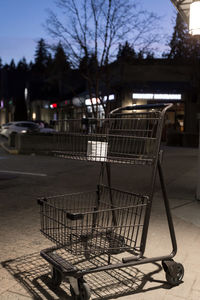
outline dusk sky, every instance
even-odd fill
[[[49,8],[53,10],[57,8],[56,7],[54,0],[0,0],[0,57],[3,63],[10,63],[12,57],[16,63],[24,56],[29,62],[34,60],[35,49],[37,41],[41,38],[48,39],[48,35],[43,25],[47,17],[47,9]],[[171,36],[173,29],[172,20],[175,15],[175,10],[170,0],[140,0],[143,5],[143,7],[149,11],[157,13],[162,19],[161,25],[163,28],[163,33],[167,36]]]

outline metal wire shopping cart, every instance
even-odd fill
[[[64,130],[55,136],[53,153],[62,157],[97,162],[101,165],[99,182],[95,191],[61,195],[39,199],[41,222],[41,232],[58,246],[41,251],[41,256],[49,262],[52,268],[52,282],[58,286],[65,277],[69,279],[72,298],[78,300],[89,300],[91,295],[90,288],[83,278],[87,274],[119,268],[123,268],[151,262],[161,261],[165,272],[167,281],[172,285],[178,285],[182,280],[185,271],[181,263],[176,263],[173,259],[177,251],[176,239],[162,172],[161,163],[159,158],[161,137],[165,114],[172,105],[158,104],[160,105],[150,105],[119,108],[113,111],[107,119],[80,120],[67,121],[58,125]],[[149,258],[144,258],[145,249],[150,218],[156,174],[157,170],[159,175],[173,249],[169,255]],[[151,180],[149,192],[145,194],[138,194],[119,190],[111,187],[110,167],[112,163],[135,165],[145,165],[151,167]],[[60,254],[59,249],[63,249],[75,257],[79,256],[91,263],[88,267],[83,269],[79,263],[75,264],[69,263],[67,259]],[[93,265],[92,260],[96,257],[107,255],[107,265]],[[113,263],[112,258],[117,254],[121,254],[121,263]],[[102,184],[105,171],[107,175],[107,185]]]

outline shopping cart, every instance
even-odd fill
[[[39,199],[41,222],[41,232],[57,246],[40,251],[41,256],[49,262],[52,268],[52,282],[58,287],[64,278],[69,278],[70,288],[73,299],[80,300],[88,300],[91,296],[90,288],[84,278],[87,274],[114,269],[161,261],[168,282],[172,285],[177,285],[183,280],[184,272],[183,265],[172,260],[177,251],[177,247],[173,223],[163,177],[160,155],[160,145],[163,125],[166,111],[171,108],[173,104],[154,104],[145,106],[123,107],[112,111],[107,119],[99,120],[74,120],[59,124],[64,129],[60,134],[56,134],[54,142],[56,146],[53,150],[53,154],[66,158],[85,160],[92,162],[97,162],[101,165],[98,186],[94,191],[61,195]],[[159,175],[172,245],[172,252],[167,255],[149,258],[144,257],[157,169]],[[144,194],[123,191],[112,187],[110,170],[112,163],[147,166],[151,168],[151,179],[149,191]],[[95,257],[107,256],[106,265],[92,264]],[[77,263],[71,263],[60,249],[74,257],[80,257]],[[116,255],[120,255],[121,262],[116,263],[113,259]],[[88,261],[89,265],[83,268],[80,262]],[[106,186],[104,183],[106,177]]]

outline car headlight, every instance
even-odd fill
[[[27,130],[22,130],[21,133],[27,133]]]

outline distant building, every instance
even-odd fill
[[[121,106],[143,104],[151,102],[178,102],[168,114],[165,126],[165,130],[171,133],[172,140],[174,135],[177,144],[193,146],[197,145],[198,141],[198,134],[199,130],[197,117],[200,112],[200,87],[199,83],[200,73],[199,65],[189,62],[182,63],[177,61],[161,59],[153,59],[151,60],[134,60],[131,62],[115,62],[110,65],[111,78],[109,100],[110,109]],[[57,99],[55,94],[50,97],[51,93],[44,99],[39,97],[34,97],[33,88],[30,81],[20,83],[21,87],[25,87],[23,96],[27,107],[29,119],[42,119],[50,123],[58,119],[83,117],[86,110],[90,116],[92,112],[88,93],[84,89],[84,83],[77,80],[77,74],[75,71],[71,83],[67,82],[61,99],[59,96]],[[13,120],[13,107],[14,103],[9,91],[10,84],[8,74],[2,74],[1,81],[0,124]],[[98,107],[98,114],[100,118],[104,116],[100,103],[95,98],[92,103]],[[180,133],[178,139],[176,134]]]

